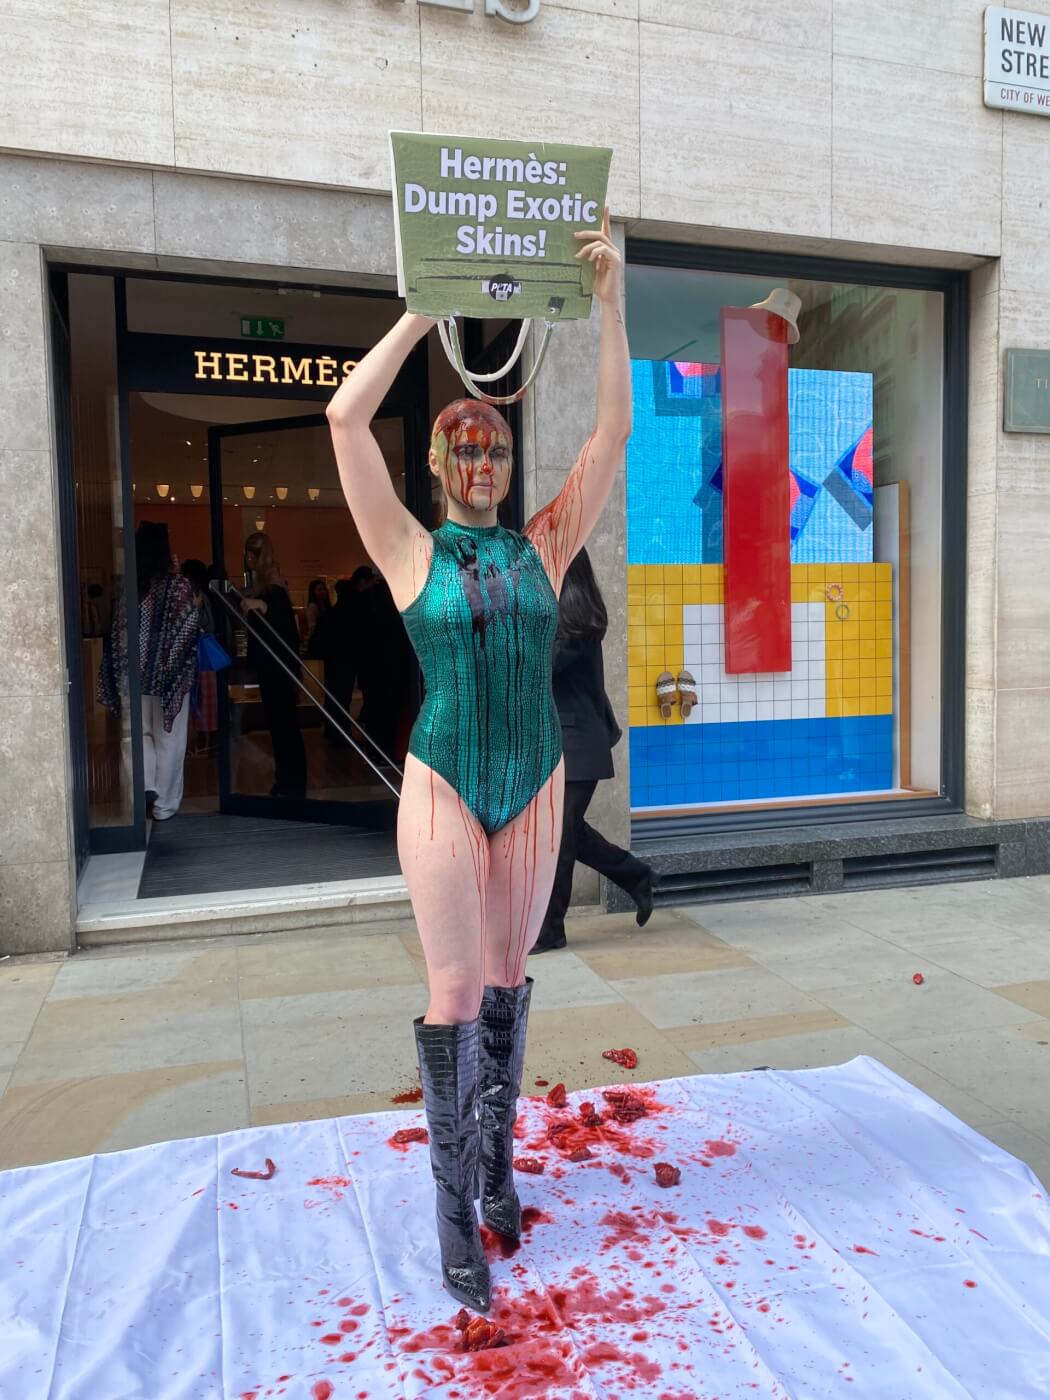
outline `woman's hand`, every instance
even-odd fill
[[[588,240],[576,255],[577,259],[587,259],[595,264],[594,294],[603,306],[619,311],[622,294],[623,270],[622,257],[611,236],[608,206],[604,210],[601,230],[597,232],[593,230],[577,231],[573,236],[579,240]]]
[[[240,605],[240,610],[243,615],[246,615],[250,612],[258,612],[265,617],[267,610],[267,605],[264,600],[253,598],[242,598]]]

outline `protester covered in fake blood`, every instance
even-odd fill
[[[521,1238],[521,1209],[514,1185],[512,1150],[531,984],[524,976],[525,959],[541,928],[558,857],[564,785],[560,728],[552,694],[552,650],[561,582],[604,507],[630,431],[631,389],[629,355],[622,311],[622,264],[605,219],[601,232],[581,233],[578,257],[595,263],[595,295],[601,308],[596,425],[560,492],[518,535],[498,524],[497,509],[509,492],[514,447],[508,424],[490,405],[462,399],[441,412],[434,428],[428,460],[446,495],[446,520],[430,532],[399,502],[370,424],[408,354],[434,322],[409,313],[360,361],[328,406],[341,483],[364,546],[386,578],[421,664],[427,691],[406,759],[398,822],[398,850],[427,964],[430,1003],[415,1027],[437,1199],[438,1232],[445,1286],[460,1301],[482,1312],[490,1306],[489,1275],[474,1204],[477,1175],[484,1223],[507,1239]]]

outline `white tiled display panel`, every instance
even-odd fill
[[[826,714],[826,605],[822,602],[792,603],[792,671],[766,674],[728,675],[725,670],[724,604],[683,605],[684,664],[697,681],[698,704],[685,722],[718,724],[766,720],[825,718]]]

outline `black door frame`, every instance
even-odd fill
[[[129,657],[138,655],[138,626],[135,572],[133,479],[128,426],[128,401],[131,392],[163,392],[327,401],[336,386],[325,384],[238,382],[171,382],[171,353],[190,347],[227,353],[306,352],[318,357],[357,358],[362,352],[349,347],[291,346],[282,342],[236,341],[144,334],[128,330],[127,281],[157,281],[274,291],[290,287],[331,297],[372,298],[396,302],[396,293],[377,289],[296,282],[292,278],[264,279],[193,275],[56,261],[49,268],[51,283],[61,308],[68,274],[106,276],[113,278],[117,357],[119,444],[124,528],[125,594]],[[130,666],[128,679],[134,807],[130,826],[90,828],[85,766],[78,784],[74,766],[74,807],[82,809],[78,818],[84,855],[145,850],[146,818],[143,784],[141,709],[137,667]],[[429,426],[429,382],[426,337],[411,351],[384,406],[404,419],[405,463],[425,463]],[[75,566],[77,531],[71,442],[67,460],[59,453],[61,525],[64,554],[64,603],[67,634],[76,633],[77,647],[67,648],[69,695],[83,697],[84,687],[79,644],[80,607]],[[430,488],[421,471],[406,472],[406,506],[429,527]],[[86,751],[83,710],[70,709],[71,730],[76,730]],[[69,383],[65,384],[65,416],[69,422]],[[55,376],[56,395],[63,390],[60,373]],[[70,735],[75,757],[78,738]],[[311,810],[309,820],[324,820]],[[56,408],[57,422],[63,410]]]
[[[60,569],[66,666],[66,686],[72,783],[74,867],[78,877],[90,854],[90,832],[88,747],[85,729],[84,684],[81,661],[81,585],[78,553],[76,487],[73,453],[71,398],[71,360],[67,277],[53,272],[49,279],[50,331],[52,361],[59,510]]]

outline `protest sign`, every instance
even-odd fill
[[[593,264],[575,259],[581,243],[573,237],[576,230],[601,229],[612,150],[550,143],[530,143],[391,132],[399,292],[410,310],[437,317],[538,317],[553,321],[589,317],[594,274]]]

